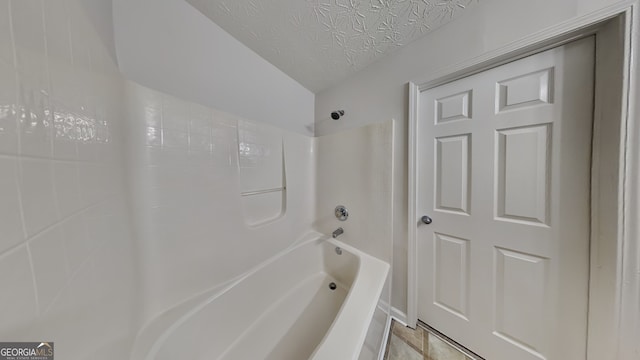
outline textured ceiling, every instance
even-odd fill
[[[339,82],[351,73],[361,69],[377,59],[397,49],[456,17],[476,0],[186,0],[241,42],[312,91],[317,92]]]

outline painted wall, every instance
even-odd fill
[[[125,192],[121,150],[123,142],[120,106],[120,77],[116,64],[83,5],[75,0],[19,1],[0,0],[0,173],[0,339],[20,341],[54,341],[57,359],[127,359],[130,340],[135,333],[135,302],[137,277],[134,264],[135,250],[132,241]]]
[[[174,305],[232,279],[286,248],[311,228],[313,210],[314,164],[312,150],[313,138],[248,121],[233,115],[175,98],[130,82],[126,87],[129,163],[133,216],[139,248],[138,260],[142,275],[143,318],[148,320]],[[246,194],[258,190],[277,189],[286,185],[285,194],[277,191],[255,196]],[[257,225],[262,217],[267,222]]]
[[[241,116],[251,121],[267,123],[285,129],[307,135],[314,135],[313,112],[315,95],[236,40],[184,0],[114,0],[113,5],[116,46],[119,64],[122,71],[128,78],[141,84],[187,100]]]
[[[407,265],[407,181],[408,81],[424,81],[451,65],[465,61],[501,47],[533,33],[568,20],[597,10],[617,2],[613,0],[576,0],[556,1],[548,0],[538,1],[516,0],[479,0],[480,4],[469,9],[459,18],[401,49],[396,53],[382,59],[338,85],[316,95],[316,135],[326,135],[367,124],[395,120],[394,156],[395,172],[393,176],[394,190],[394,233],[392,306],[406,313]],[[329,112],[337,108],[346,110],[347,115],[340,121],[330,121]]]

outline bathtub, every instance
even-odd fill
[[[131,356],[132,360],[206,359],[231,360],[247,359],[292,360],[310,359],[321,360],[357,360],[389,270],[388,264],[337,240],[316,234],[311,239],[304,240],[225,285],[189,300],[161,315],[144,328],[138,336]]]

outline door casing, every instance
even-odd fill
[[[409,82],[409,89],[408,244],[408,264],[407,325],[416,327],[418,302],[417,243],[416,229],[419,215],[416,208],[417,185],[415,181],[418,167],[416,152],[419,94],[426,90],[587,36],[596,35],[596,62],[591,187],[590,272],[587,353],[587,359],[622,359],[619,348],[630,347],[620,341],[631,341],[628,336],[620,336],[625,325],[620,313],[627,314],[634,302],[623,297],[638,293],[640,282],[632,282],[630,292],[624,278],[626,267],[634,265],[624,258],[633,258],[633,254],[625,256],[625,248],[638,249],[638,240],[625,222],[638,210],[637,200],[632,197],[638,190],[638,185],[627,181],[633,175],[630,170],[638,171],[638,155],[633,153],[634,135],[633,130],[640,125],[634,115],[635,103],[629,99],[639,98],[632,72],[636,58],[631,56],[640,44],[640,34],[632,26],[638,17],[640,2],[632,1],[618,4],[589,15],[569,21],[463,63],[445,69],[424,81]]]

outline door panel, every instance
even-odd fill
[[[435,139],[436,145],[435,158],[436,194],[436,209],[443,211],[451,211],[465,214],[468,213],[470,190],[470,172],[469,170],[471,153],[470,142],[471,134],[464,134],[459,136],[440,137]]]
[[[418,138],[417,200],[419,215],[429,215],[434,222],[418,225],[418,276],[419,318],[485,358],[492,360],[533,359],[566,360],[585,359],[588,280],[590,169],[594,52],[593,38],[587,38],[522,59],[422,92],[419,99],[417,132]]]
[[[436,233],[434,236],[434,276],[435,280],[434,299],[435,304],[445,310],[467,321],[469,296],[469,240]]]
[[[437,113],[435,118],[437,124],[440,124],[449,121],[469,119],[471,115],[471,104],[472,94],[471,89],[460,93],[452,95],[436,100]]]
[[[518,220],[536,224],[548,225],[549,200],[548,202],[549,191],[547,191],[550,173],[549,160],[551,130],[548,124],[510,129],[496,130],[497,144],[496,159],[497,171],[495,193],[496,191],[496,217],[503,221]]]
[[[496,269],[495,274],[495,301],[494,312],[495,334],[505,340],[529,352],[534,353],[543,358],[539,352],[545,342],[545,326],[542,316],[545,312],[544,301],[547,290],[547,271],[548,259],[501,248],[495,248]]]
[[[518,76],[514,78],[498,82],[496,87],[497,91],[496,98],[498,99],[496,113],[512,110],[526,106],[547,104],[552,103],[553,85],[553,68],[549,68],[531,73]]]

